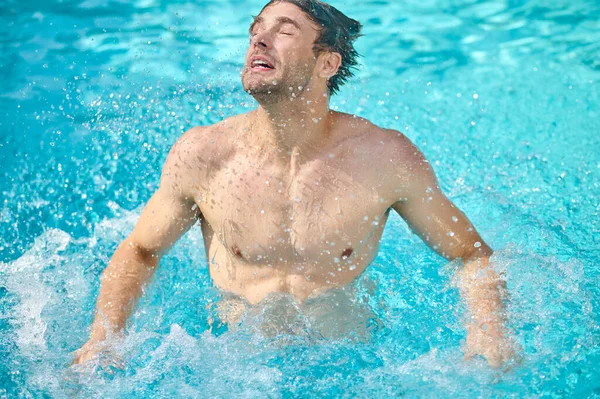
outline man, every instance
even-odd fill
[[[510,361],[514,352],[504,327],[504,311],[501,297],[503,282],[487,263],[492,252],[465,216],[441,192],[432,169],[420,151],[400,132],[382,129],[359,117],[330,111],[329,99],[350,76],[358,55],[351,44],[359,36],[361,25],[330,6],[317,0],[276,0],[269,2],[250,26],[251,39],[242,76],[243,88],[259,102],[258,110],[228,119],[213,126],[192,128],[175,143],[165,163],[158,191],[151,197],[131,235],[120,245],[103,274],[96,315],[88,342],[79,351],[74,363],[81,363],[98,355],[108,334],[121,332],[134,305],[153,274],[163,254],[199,219],[201,223],[211,278],[216,286],[255,305],[272,293],[287,293],[301,302],[354,281],[375,258],[384,226],[391,210],[398,212],[416,233],[436,251],[447,259],[462,259],[464,267],[459,273],[460,287],[472,316],[467,328],[466,355],[482,355],[495,367]]]

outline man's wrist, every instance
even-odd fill
[[[505,320],[501,318],[489,318],[487,319],[473,319],[467,324],[466,329],[468,334],[477,333],[483,333],[488,336],[495,337],[500,337],[505,336],[506,331],[505,324]]]

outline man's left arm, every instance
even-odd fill
[[[461,259],[464,266],[458,273],[459,290],[472,316],[467,326],[467,337],[465,351],[467,358],[478,354],[485,357],[491,366],[498,367],[509,362],[515,355],[514,346],[506,331],[506,315],[503,300],[505,293],[505,282],[488,263],[493,251],[483,240],[466,216],[441,191],[432,168],[423,155],[413,144],[403,137],[398,156],[395,173],[397,181],[394,191],[399,196],[393,207],[415,233],[440,255],[450,260]]]

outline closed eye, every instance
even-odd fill
[[[296,33],[296,29],[295,25],[292,24],[287,22],[285,22],[280,26],[279,33],[280,33],[284,35],[288,35],[291,36],[295,34]]]

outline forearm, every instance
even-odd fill
[[[116,251],[107,267],[101,275],[101,285],[96,307],[96,313],[90,334],[90,341],[97,342],[105,340],[108,333],[120,332],[125,328],[125,324],[143,291],[144,286],[150,281],[158,263],[158,259],[141,255],[139,250],[125,242]]]
[[[519,359],[519,345],[512,338],[507,328],[507,317],[504,302],[506,295],[506,285],[504,280],[489,264],[489,256],[479,256],[481,257],[463,260],[465,266],[458,274],[460,291],[472,316],[465,326],[467,332],[465,344],[465,357],[470,358],[476,355],[484,356],[492,367],[501,367]]]
[[[480,256],[478,257],[468,257],[463,260],[464,267],[458,274],[460,292],[471,314],[471,322],[478,326],[502,323],[505,321],[504,302],[506,283],[502,278],[493,268],[489,267],[489,256]]]

